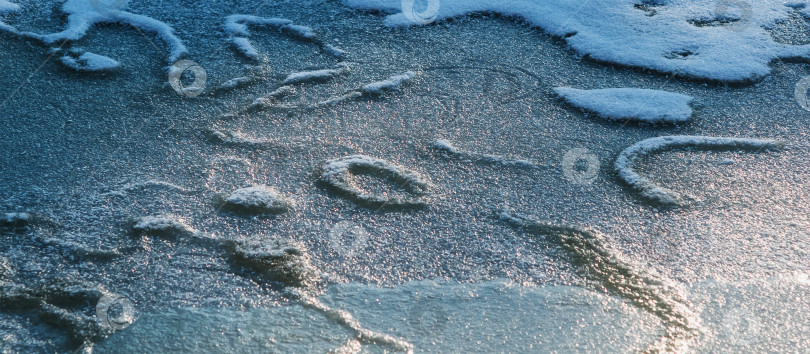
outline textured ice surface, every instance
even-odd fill
[[[603,118],[613,120],[633,120],[651,123],[673,123],[687,121],[692,115],[692,110],[689,106],[692,97],[676,93],[656,90],[629,88],[616,88],[585,90],[563,87],[558,87],[553,90],[574,106],[596,113]]]
[[[565,37],[565,41],[578,52],[598,60],[706,79],[724,81],[743,81],[767,75],[770,71],[769,63],[778,58],[810,57],[810,45],[787,45],[776,42],[766,30],[778,22],[786,20],[797,9],[807,17],[806,1],[787,3],[782,0],[757,1],[753,9],[747,1],[738,6],[728,5],[729,14],[717,12],[722,8],[715,0],[671,0],[640,3],[636,0],[624,0],[593,3],[584,3],[578,0],[544,1],[520,0],[446,0],[431,2],[439,4],[429,21],[413,20],[421,14],[412,8],[403,10],[402,4],[413,3],[396,0],[342,0],[347,6],[358,9],[394,12],[385,19],[386,26],[399,27],[419,25],[475,13],[494,13],[522,19],[554,36]],[[742,14],[732,12],[742,6]],[[653,11],[642,11],[645,6]]]

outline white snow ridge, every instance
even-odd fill
[[[634,167],[635,160],[642,156],[661,151],[686,147],[724,149],[773,149],[780,148],[782,144],[774,140],[697,136],[667,136],[647,139],[639,142],[623,150],[614,163],[614,167],[622,180],[640,193],[642,197],[665,206],[678,206],[684,204],[685,198],[678,193],[657,185],[635,172]]]
[[[613,88],[585,90],[563,87],[558,87],[553,90],[572,105],[585,110],[596,113],[603,118],[611,120],[629,120],[653,123],[674,123],[687,121],[692,115],[692,110],[689,104],[692,100],[690,96],[664,91],[633,88]]]

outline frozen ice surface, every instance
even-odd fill
[[[208,72],[210,88],[235,77],[257,77],[257,82],[193,99],[177,95],[165,82],[165,45],[151,33],[122,23],[96,24],[80,39],[58,50],[9,34],[0,36],[0,98],[0,199],[0,211],[32,213],[33,220],[22,227],[0,227],[0,256],[15,272],[6,280],[29,289],[54,278],[81,278],[127,296],[143,316],[99,346],[99,352],[133,348],[158,352],[242,347],[265,351],[322,352],[340,347],[372,352],[393,351],[394,346],[364,342],[357,328],[340,325],[341,313],[307,307],[280,282],[272,281],[261,269],[237,263],[224,240],[285,240],[302,244],[324,285],[303,288],[331,310],[345,310],[362,328],[413,344],[415,351],[511,351],[642,350],[661,337],[661,319],[598,286],[591,262],[578,261],[551,235],[525,233],[500,221],[493,210],[512,210],[534,220],[577,225],[610,236],[602,243],[655,279],[672,279],[700,316],[701,333],[689,350],[806,351],[806,284],[787,288],[775,274],[808,272],[810,225],[810,146],[807,142],[807,114],[793,95],[796,84],[807,72],[805,63],[771,61],[770,75],[760,82],[730,85],[690,80],[653,71],[585,59],[567,43],[614,34],[587,26],[623,28],[622,16],[643,24],[671,21],[673,27],[689,26],[718,38],[693,37],[697,47],[670,53],[675,40],[653,30],[622,50],[621,60],[660,44],[667,62],[698,70],[697,60],[720,49],[704,43],[763,33],[754,22],[716,16],[675,17],[683,2],[586,4],[570,24],[584,30],[569,38],[554,38],[530,21],[486,12],[408,29],[383,28],[385,13],[349,11],[336,1],[270,2],[260,9],[248,2],[132,0],[124,10],[166,22],[188,48],[191,58]],[[557,98],[552,88],[654,87],[694,97],[695,120],[676,125],[619,124],[587,118]],[[778,153],[747,154],[724,148],[686,148],[639,156],[631,166],[640,177],[704,201],[673,210],[642,202],[612,168],[613,160],[632,144],[662,135],[764,137],[791,143]],[[360,205],[337,188],[319,188],[323,162],[353,155],[372,156],[429,181],[429,194],[420,196],[402,187],[398,176],[383,169],[351,170],[342,175],[350,191],[382,199],[425,197],[429,208],[383,208]],[[0,310],[0,352],[71,352],[79,347],[68,342],[69,327],[54,327],[31,311]],[[282,16],[298,24],[317,26],[318,40],[305,40],[285,30],[247,26],[261,60],[249,63],[231,47],[221,25],[231,13]],[[271,186],[296,201],[296,208],[280,216],[247,216],[220,210],[221,201],[232,192],[249,184]],[[20,12],[3,14],[3,20],[21,31],[56,34],[69,26],[60,1],[19,0]],[[199,231],[198,237],[132,237],[134,219],[163,213]],[[116,59],[127,68],[112,75],[81,75],[64,69],[58,58],[90,51]],[[289,73],[331,68],[340,59],[351,63],[352,72],[324,81],[295,85],[294,95],[272,95]],[[600,176],[590,186],[570,183],[561,164],[568,150],[587,148]],[[394,94],[364,94],[362,86],[410,70],[419,74],[418,85],[404,85]],[[790,17],[795,50],[803,48],[806,8],[795,7]],[[747,74],[745,48],[716,66]],[[752,285],[727,299],[726,286],[702,288],[709,281]],[[258,97],[271,97],[272,109],[246,110]],[[488,282],[502,278],[516,288],[488,291]],[[346,49],[345,58],[336,59],[320,41]],[[785,24],[775,24],[768,33],[783,44]],[[770,16],[767,6],[751,2],[755,18]],[[88,320],[94,320],[92,300],[69,303],[87,310]],[[459,155],[432,147],[439,138],[445,140]],[[504,164],[497,161],[530,161],[543,169]],[[330,106],[317,103],[351,94],[355,97]],[[536,6],[552,7],[571,2],[534,2]],[[401,12],[401,1],[389,2],[392,14]],[[94,252],[118,251],[121,255],[104,258]],[[439,285],[413,285],[434,278]],[[479,297],[457,298],[456,290]],[[762,58],[755,48],[747,58]]]
[[[692,115],[692,110],[689,104],[693,98],[689,96],[665,91],[633,88],[614,88],[585,90],[563,87],[558,87],[553,90],[574,106],[596,113],[603,118],[613,120],[633,120],[651,123],[674,123],[687,121]]]

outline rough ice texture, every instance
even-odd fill
[[[584,273],[598,283],[602,289],[619,296],[638,307],[660,318],[665,326],[665,333],[660,339],[642,352],[682,352],[688,347],[688,343],[698,334],[697,317],[690,309],[690,303],[677,291],[673,291],[675,286],[673,282],[659,277],[646,271],[646,267],[627,261],[615,248],[611,246],[607,237],[599,232],[574,226],[559,225],[528,219],[519,215],[501,212],[500,216],[501,220],[528,233],[542,237],[547,241],[557,245],[568,251],[576,264],[585,268]]]
[[[630,120],[654,123],[674,123],[687,121],[692,115],[692,110],[689,104],[693,97],[676,93],[655,90],[632,88],[614,88],[585,90],[563,87],[554,88],[554,91],[572,105],[588,111],[596,113],[603,118],[613,120]]]
[[[474,13],[489,12],[522,19],[554,36],[561,37],[576,51],[597,60],[710,80],[731,82],[755,79],[770,74],[769,62],[781,58],[810,58],[810,45],[789,45],[777,43],[766,30],[781,21],[787,20],[795,10],[806,17],[810,16],[807,1],[787,3],[783,0],[763,0],[750,3],[754,8],[749,18],[714,12],[718,7],[717,0],[662,0],[658,1],[618,0],[586,3],[581,0],[538,1],[534,0],[441,0],[435,19],[439,21]],[[343,0],[344,4],[352,8],[393,13],[385,18],[384,24],[391,27],[419,26],[403,12],[401,0]],[[650,11],[634,5],[644,3]]]
[[[268,280],[279,282],[286,286],[301,287],[307,287],[315,285],[320,279],[319,271],[311,265],[308,251],[302,243],[294,241],[274,238],[270,239],[262,239],[232,240],[225,243],[226,248],[234,261],[243,266],[256,270]]]
[[[92,352],[92,344],[112,334],[112,330],[101,325],[94,313],[92,304],[98,303],[101,298],[109,292],[100,285],[91,284],[73,281],[59,278],[42,282],[29,282],[25,284],[17,284],[0,282],[0,309],[8,309],[14,311],[32,311],[43,322],[61,329],[69,336],[71,350],[81,348],[83,352]]]
[[[108,57],[88,52],[85,52],[76,58],[69,56],[64,56],[60,58],[61,62],[66,66],[78,71],[85,72],[102,72],[115,70],[120,67],[120,63],[117,61]]]
[[[197,231],[192,228],[181,219],[170,215],[159,215],[157,216],[149,216],[143,217],[137,220],[132,227],[132,230],[137,234],[142,234],[167,237],[190,236],[197,234]]]
[[[29,213],[19,212],[8,213],[0,214],[0,227],[18,227],[27,225],[32,222],[33,218]]]
[[[651,181],[636,173],[634,169],[635,160],[642,156],[666,150],[689,147],[698,148],[721,149],[742,149],[755,150],[780,148],[782,144],[774,140],[697,136],[666,136],[647,139],[639,142],[622,151],[614,163],[614,167],[623,181],[640,193],[642,197],[650,201],[667,206],[676,206],[683,205],[687,198],[678,193],[663,187],[658,186]]]
[[[395,90],[399,89],[400,85],[411,80],[411,79],[417,75],[412,71],[408,71],[402,74],[392,76],[385,80],[371,83],[363,86],[361,90],[367,93],[381,93],[387,90]]]
[[[261,214],[265,213],[272,214],[279,214],[284,213],[293,208],[293,203],[274,189],[267,186],[252,186],[239,189],[231,193],[225,200],[225,205],[228,209],[244,213],[255,214]]]
[[[339,64],[333,69],[325,69],[319,70],[298,72],[289,74],[283,82],[283,85],[295,84],[300,83],[318,81],[323,81],[331,79],[349,70],[347,64]]]
[[[351,199],[361,205],[377,208],[425,207],[429,201],[425,198],[429,190],[429,184],[419,175],[401,167],[382,160],[362,155],[354,155],[327,161],[322,168],[320,182],[337,192]],[[402,196],[393,194],[385,195],[372,194],[362,190],[353,181],[352,175],[357,173],[367,174],[395,184],[406,191],[410,196]]]
[[[48,45],[64,41],[76,41],[82,39],[94,25],[105,23],[116,23],[131,26],[147,32],[155,33],[169,48],[170,53],[167,59],[169,63],[175,62],[183,55],[187,53],[187,49],[175,34],[173,28],[164,23],[149,17],[131,13],[123,10],[127,5],[127,1],[111,3],[119,8],[105,8],[98,4],[107,4],[100,1],[94,4],[92,0],[67,0],[62,6],[62,12],[67,15],[67,28],[60,32],[48,34],[41,34],[25,31],[18,31],[12,27],[0,22],[0,30],[5,30],[24,37],[38,40]]]

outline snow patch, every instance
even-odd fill
[[[117,61],[108,57],[89,52],[85,52],[76,58],[69,56],[64,56],[60,58],[61,62],[66,66],[80,72],[102,72],[111,71],[119,68],[121,64]]]
[[[585,90],[563,87],[558,87],[553,90],[572,105],[588,111],[594,112],[603,118],[613,120],[631,120],[652,123],[674,123],[687,121],[692,115],[690,104],[692,97],[676,93],[655,90],[632,88],[614,88]]]
[[[647,139],[634,144],[621,152],[614,163],[614,167],[622,180],[638,192],[647,200],[667,206],[676,206],[683,205],[687,198],[678,193],[666,188],[658,186],[651,181],[638,174],[634,169],[636,159],[643,156],[662,151],[686,147],[716,149],[746,149],[750,150],[773,149],[781,148],[783,144],[774,140],[769,140],[742,138],[710,137],[706,136],[666,136]]]
[[[440,21],[475,13],[495,13],[508,17],[520,18],[554,36],[561,37],[575,50],[581,54],[600,61],[650,69],[662,72],[716,81],[735,82],[757,79],[770,73],[769,62],[784,58],[810,58],[810,45],[787,45],[776,42],[766,29],[790,18],[799,4],[782,0],[764,0],[756,2],[755,11],[745,14],[746,18],[729,19],[725,14],[717,13],[718,3],[714,0],[675,0],[655,2],[654,13],[636,10],[639,0],[619,0],[589,4],[579,0],[537,1],[533,0],[441,0],[435,20]],[[344,5],[357,9],[394,13],[385,18],[384,25],[391,27],[405,27],[419,25],[402,12],[401,0],[343,0]],[[697,26],[693,23],[716,20],[717,26]],[[801,9],[803,15],[810,15],[810,8]],[[672,56],[672,52],[686,54]]]

